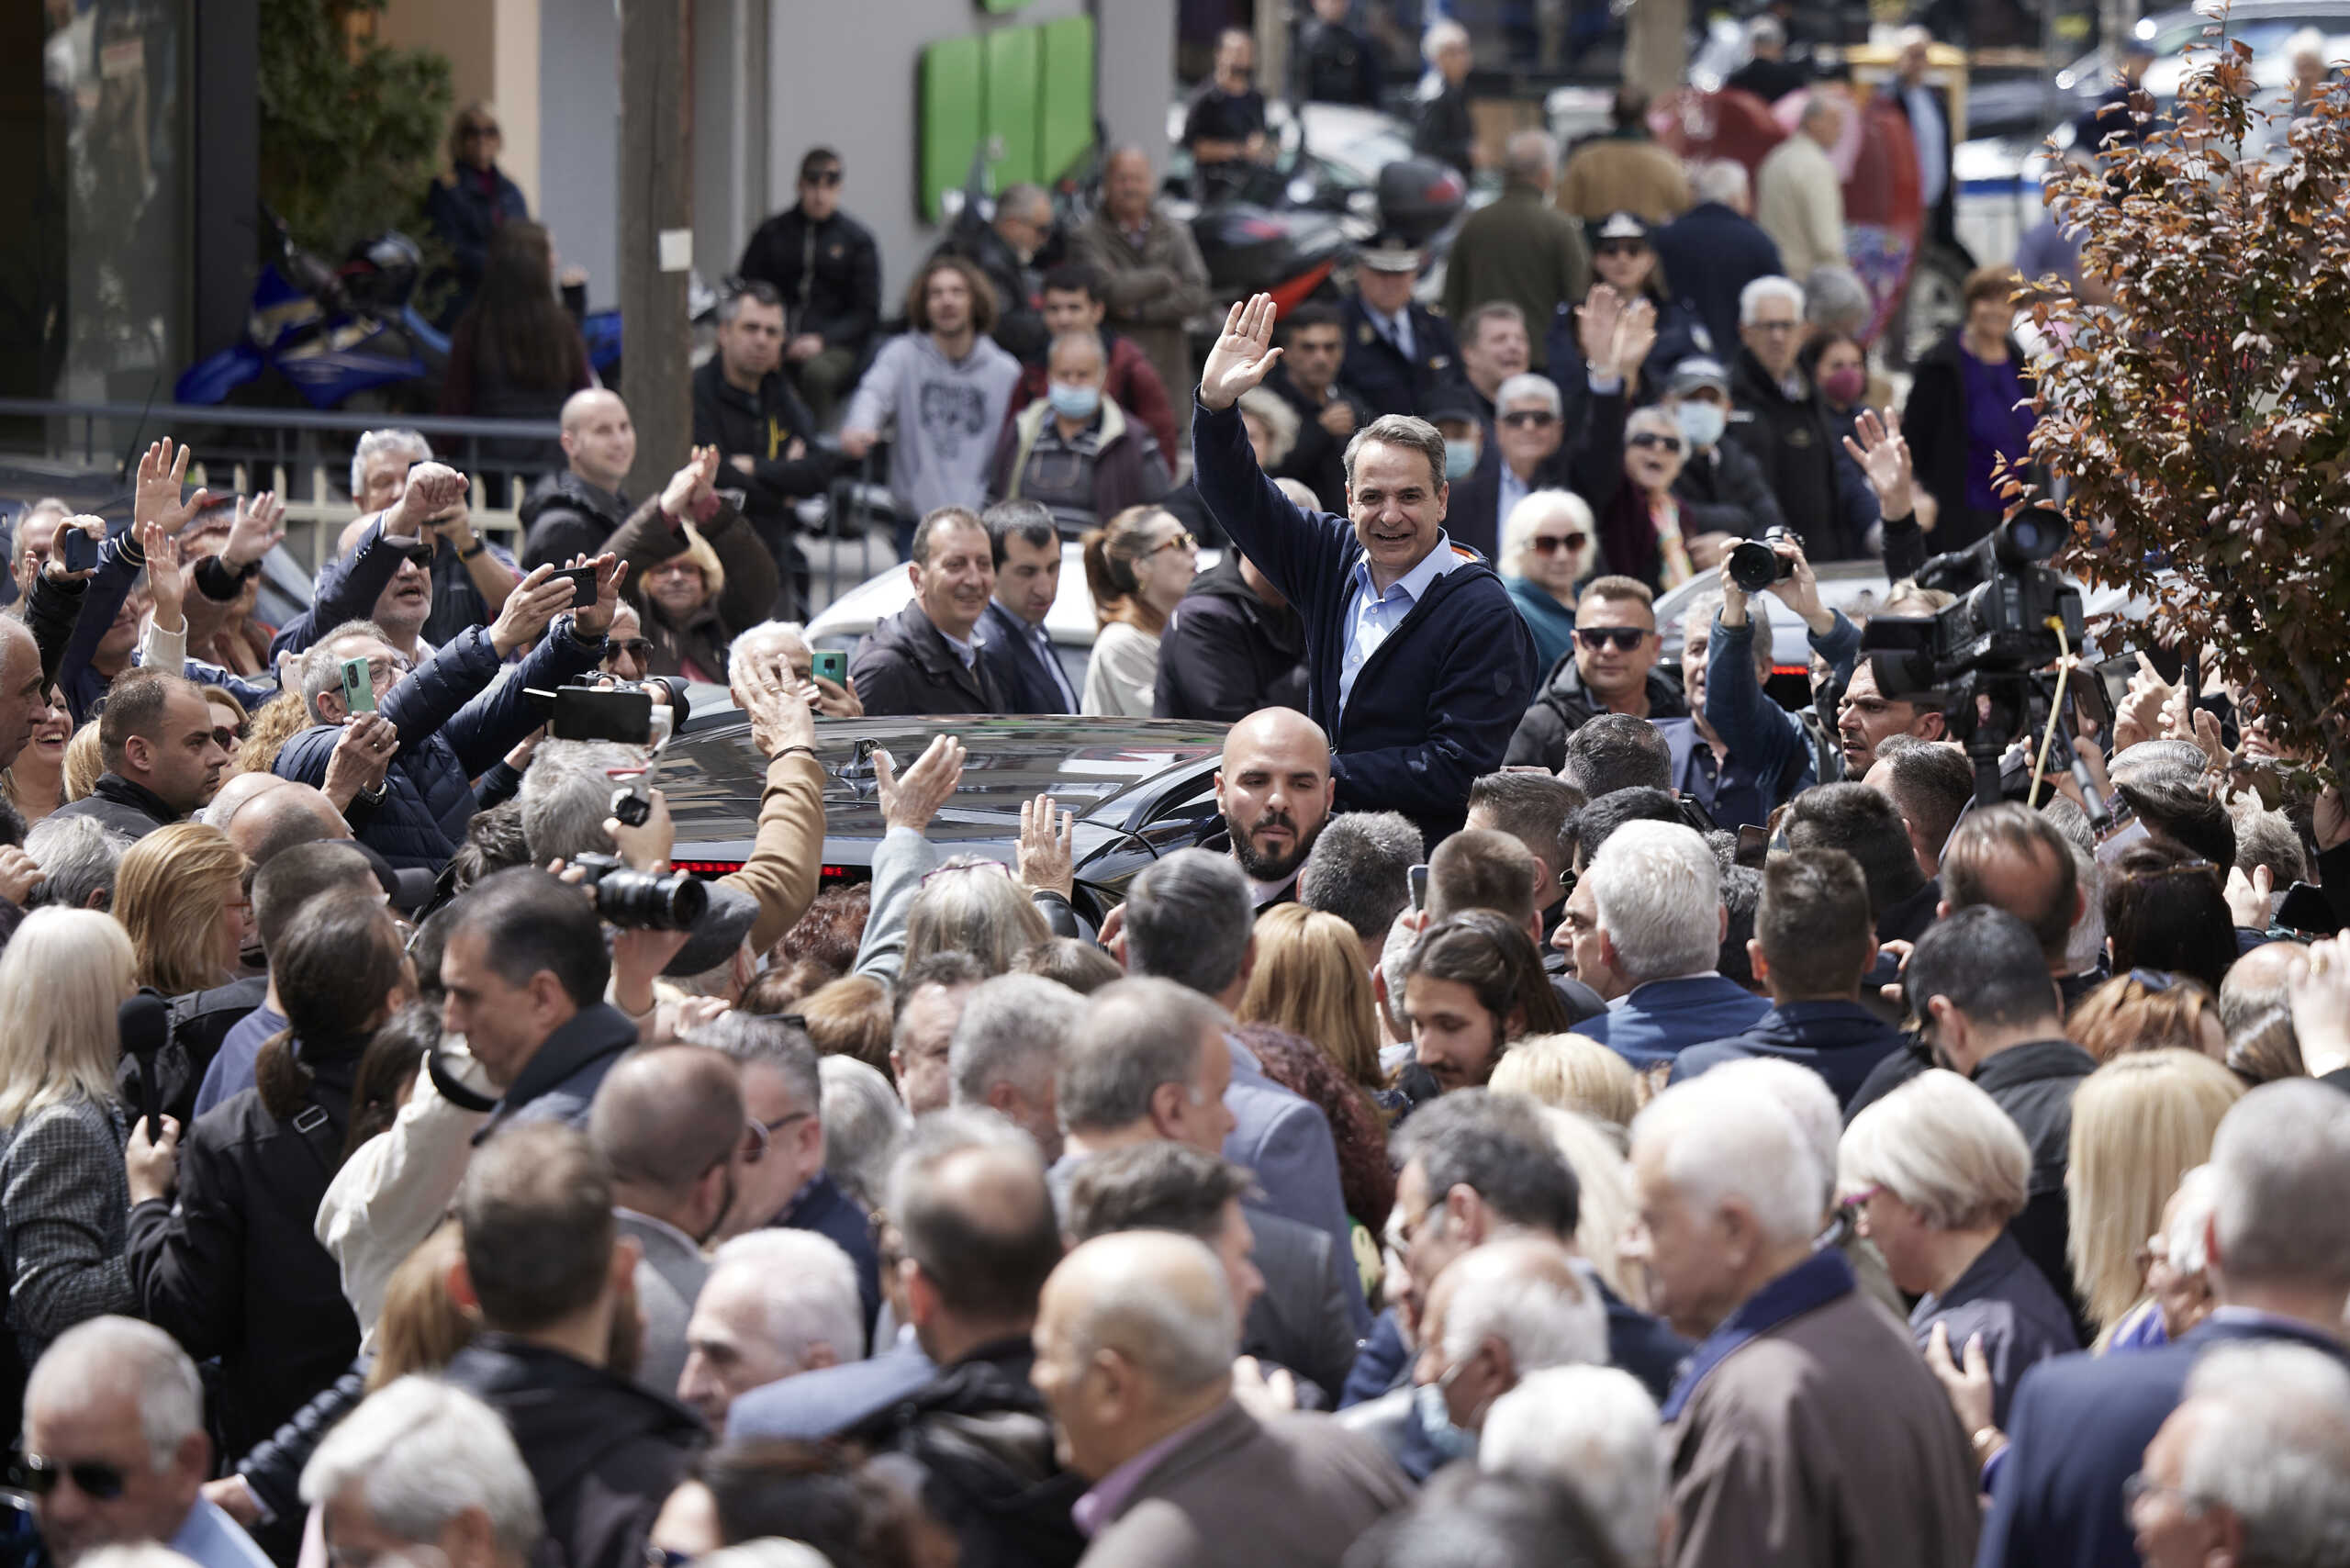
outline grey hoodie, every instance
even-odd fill
[[[1018,362],[986,336],[977,337],[969,353],[960,361],[950,361],[926,332],[909,332],[886,342],[860,381],[844,420],[844,428],[878,431],[894,419],[895,431],[890,460],[890,487],[895,500],[919,517],[940,506],[957,505],[977,510],[985,504],[990,460],[1021,372]]]

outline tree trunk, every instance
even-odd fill
[[[621,84],[619,246],[620,296],[623,325],[622,394],[637,433],[637,456],[628,480],[632,495],[655,495],[688,455],[691,442],[690,345],[688,286],[692,250],[690,131],[692,114],[690,8],[685,0],[621,0]]]
[[[1623,80],[1646,91],[1652,99],[1662,98],[1681,85],[1688,66],[1689,0],[1635,0],[1628,16]]]

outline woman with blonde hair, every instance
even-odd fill
[[[1361,946],[1351,926],[1338,916],[1287,902],[1267,910],[1255,924],[1256,959],[1237,1014],[1242,1022],[1265,1022],[1305,1038],[1329,1057],[1348,1080],[1376,1100],[1388,1087],[1379,1064],[1380,1041],[1374,998],[1361,962]],[[1401,1109],[1401,1100],[1381,1106],[1383,1111]]]
[[[970,954],[990,976],[1006,973],[1022,952],[1053,933],[1008,865],[977,857],[957,857],[926,875],[907,915],[902,973],[935,952],[957,950]]]
[[[2147,1238],[2161,1228],[2162,1213],[2186,1171],[2208,1160],[2216,1126],[2244,1091],[2241,1081],[2221,1064],[2194,1051],[2168,1048],[2118,1057],[2082,1081],[2073,1099],[2067,1182],[2070,1212],[2067,1252],[2076,1291],[2098,1335],[2098,1348],[2146,1294],[2140,1255]]]
[[[1614,1294],[1643,1312],[1648,1308],[1647,1279],[1638,1264],[1622,1260],[1617,1245],[1637,1211],[1630,1168],[1610,1127],[1578,1111],[1546,1104],[1540,1115],[1547,1134],[1574,1174],[1579,1191],[1575,1246]]]
[[[1518,1041],[1495,1066],[1487,1087],[1497,1092],[1523,1093],[1552,1108],[1586,1116],[1609,1134],[1621,1153],[1629,1124],[1639,1108],[1639,1078],[1623,1057],[1585,1036],[1571,1034],[1530,1036]]]
[[[57,1335],[88,1318],[109,1314],[137,1315],[138,1305],[125,1259],[129,1203],[123,1153],[129,1128],[115,1087],[119,1048],[116,1010],[133,990],[134,953],[129,938],[112,916],[86,910],[42,908],[29,913],[0,956],[0,1013],[10,1024],[0,1035],[0,1255],[7,1287],[6,1320],[27,1367]]]
[[[1100,628],[1088,666],[1080,711],[1081,714],[1148,718],[1153,712],[1160,641],[1169,616],[1189,588],[1197,570],[1197,542],[1172,514],[1158,505],[1130,507],[1082,538],[1083,560]]]
[[[219,830],[196,823],[175,823],[149,834],[124,853],[118,871],[113,910],[129,934],[138,956],[137,982],[173,996],[219,986],[234,975],[242,946],[252,936],[252,905],[244,882],[248,861]]]
[[[68,802],[84,799],[93,793],[97,778],[106,771],[98,736],[98,723],[93,719],[74,732],[65,747],[62,764],[62,799]]]
[[[1535,640],[1539,667],[1548,670],[1573,648],[1575,587],[1593,573],[1597,558],[1596,526],[1590,508],[1582,498],[1563,489],[1540,489],[1523,496],[1504,518],[1495,565],[1514,605]]]

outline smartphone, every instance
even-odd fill
[[[641,690],[611,690],[567,685],[555,690],[549,729],[552,737],[567,740],[602,740],[639,745],[651,745],[653,700],[650,693]]]
[[[2102,745],[2109,745],[2114,712],[2105,680],[2096,668],[2087,668],[2076,672],[2067,685],[2067,698],[2071,710],[2072,730]]]
[[[341,666],[341,689],[346,711],[352,714],[376,711],[370,661],[363,656],[343,660]]]
[[[556,570],[550,574],[549,581],[558,578],[569,578],[574,584],[574,606],[584,607],[596,602],[598,589],[596,567],[588,566]]]
[[[79,527],[61,530],[63,567],[70,572],[94,569],[98,564],[100,542]]]
[[[2330,935],[2340,930],[2340,923],[2322,890],[2311,884],[2296,882],[2277,900],[2273,917],[2275,924],[2288,930]]]
[[[813,650],[811,674],[816,678],[832,682],[845,687],[847,674],[848,655],[844,649]]]
[[[1416,911],[1426,909],[1428,870],[1427,864],[1416,864],[1407,869],[1412,907]]]

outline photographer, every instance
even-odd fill
[[[509,597],[492,627],[467,629],[413,674],[402,677],[386,629],[366,622],[343,622],[310,647],[301,665],[303,696],[317,724],[288,740],[273,771],[337,794],[337,774],[364,762],[366,775],[348,806],[358,838],[397,868],[437,871],[459,848],[477,803],[471,781],[543,722],[526,690],[554,688],[598,667],[625,567],[610,554],[596,559],[597,600],[567,614],[575,585],[536,567]],[[345,659],[367,659],[377,714],[353,716],[346,707],[340,677]],[[512,678],[494,686],[503,661],[549,626],[554,628],[523,659]]]
[[[1707,800],[1718,822],[1727,825],[1766,823],[1771,809],[1819,779],[1818,759],[1827,748],[1824,735],[1816,737],[1801,714],[1783,709],[1762,689],[1769,661],[1768,628],[1750,613],[1750,594],[1735,580],[1733,554],[1719,567],[1720,604],[1708,635],[1693,613],[1684,626],[1684,676],[1692,707],[1719,754],[1713,772],[1717,790],[1735,779],[1744,803],[1724,812]],[[1831,667],[1839,689],[1849,682],[1861,633],[1841,611],[1823,607],[1814,573],[1798,539],[1784,534],[1763,542],[1779,559],[1784,575],[1763,590],[1794,610],[1806,622],[1809,647]],[[1676,779],[1682,772],[1680,748],[1676,745]]]
[[[731,644],[739,632],[763,620],[775,601],[778,584],[775,559],[739,512],[712,488],[720,465],[717,447],[703,446],[672,476],[657,500],[641,509],[611,536],[610,549],[629,565],[628,595],[640,610],[652,649],[647,672],[719,684],[726,682]]]

